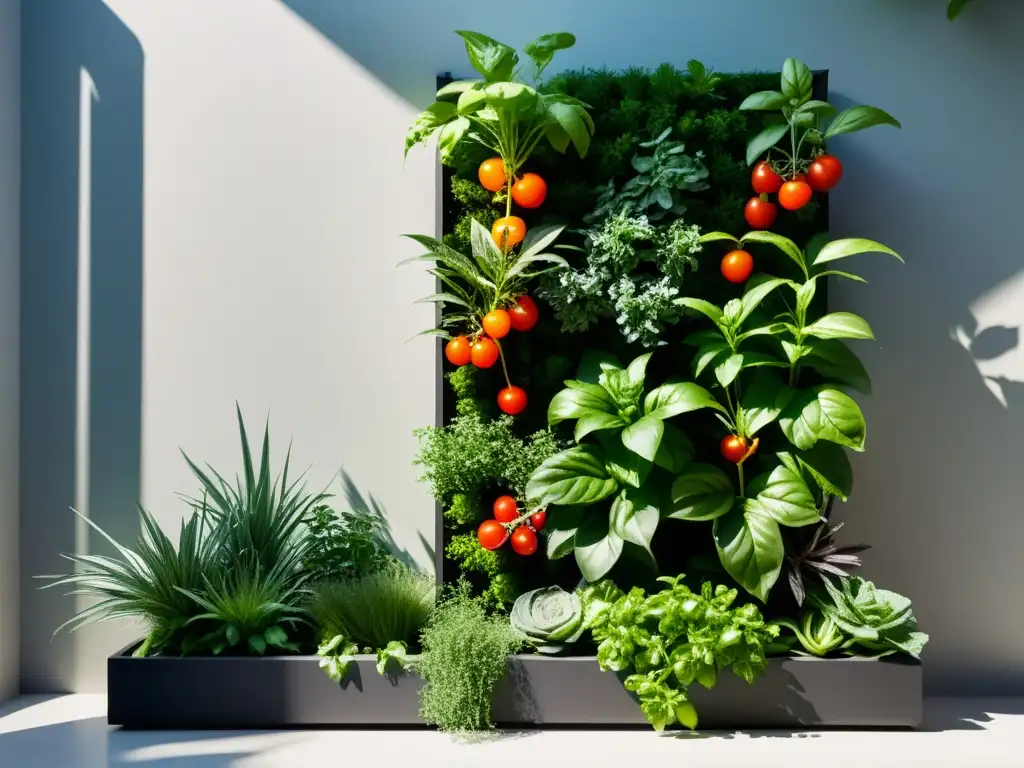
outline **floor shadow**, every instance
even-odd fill
[[[58,553],[76,551],[76,520],[69,506],[86,506],[82,511],[119,540],[131,540],[138,529],[137,515],[125,514],[140,496],[143,197],[143,85],[144,55],[138,40],[102,0],[76,0],[55,11],[49,4],[27,3],[22,12],[22,201],[21,432],[21,690],[68,690],[75,673],[75,641],[66,633],[51,640],[52,631],[74,611],[74,601],[53,590],[41,593],[35,575],[63,570]],[[107,545],[91,535],[86,548],[93,553],[107,553]]]
[[[924,703],[924,722],[918,730],[929,732],[948,731],[971,731],[988,730],[988,726],[994,721],[993,715],[1009,715],[1020,716],[1024,715],[1024,699],[1018,698],[985,699],[950,697],[927,697]]]

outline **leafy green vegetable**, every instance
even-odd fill
[[[556,585],[524,593],[516,600],[510,615],[511,624],[539,653],[556,654],[565,650],[566,646],[576,642],[583,633],[583,608],[580,598],[575,594],[566,592]]]
[[[624,686],[637,695],[646,718],[659,731],[677,722],[690,729],[697,727],[697,714],[688,696],[689,687],[696,682],[707,688],[713,687],[719,674],[728,668],[750,684],[763,672],[766,662],[766,649],[778,635],[778,626],[765,623],[756,606],[749,604],[732,608],[738,592],[706,581],[698,594],[691,591],[679,576],[658,578],[667,585],[663,590],[648,596],[636,586],[597,614],[590,623],[594,639],[598,644],[598,662],[603,670],[628,673]]]
[[[304,565],[309,572],[311,582],[344,580],[371,573],[383,567],[393,559],[386,542],[386,533],[383,520],[370,512],[363,510],[337,512],[327,505],[320,505],[313,510],[307,524],[307,536],[309,540],[309,548]]]

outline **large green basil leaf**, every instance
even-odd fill
[[[741,301],[741,310],[734,323],[734,327],[739,327],[773,290],[790,281],[779,278],[775,278],[765,275],[758,275],[748,281],[746,289]]]
[[[453,153],[456,146],[463,137],[470,126],[469,120],[463,117],[459,117],[443,126],[438,137],[438,145],[440,158],[441,162],[447,162]]]
[[[583,520],[587,508],[579,506],[548,506],[547,511],[547,517],[545,530],[546,538],[546,550],[548,559],[558,559],[567,555],[573,551],[575,534]]]
[[[810,99],[812,93],[813,77],[809,68],[801,61],[791,57],[784,61],[781,78],[781,91],[789,99],[795,99],[802,103]]]
[[[901,128],[901,124],[892,116],[880,108],[864,105],[858,105],[845,109],[838,113],[829,126],[824,135],[826,141],[838,135],[862,130],[879,125],[890,125],[897,128]]]
[[[652,468],[652,462],[625,447],[617,436],[599,435],[598,438],[605,451],[606,462],[605,467],[609,475],[620,484],[626,485],[638,488],[645,482]]]
[[[684,382],[666,384],[651,391],[644,400],[644,415],[664,420],[684,413],[705,408],[712,408],[724,412],[724,408],[718,402],[705,388],[693,383]]]
[[[456,105],[449,102],[435,102],[417,116],[406,134],[404,153],[407,157],[409,151],[418,144],[426,140],[435,132],[447,123],[457,117]]]
[[[792,240],[768,231],[751,231],[743,236],[741,243],[752,242],[764,243],[772,245],[781,251],[796,264],[800,267],[802,273],[805,271],[805,262],[803,254],[799,247]]]
[[[641,355],[634,359],[627,367],[627,373],[631,382],[635,384],[641,384],[645,381],[646,367],[653,353],[649,352]]]
[[[836,312],[825,315],[804,329],[804,334],[823,339],[874,339],[873,333],[868,323],[858,315],[846,312]]]
[[[610,530],[623,540],[640,546],[650,554],[650,543],[660,520],[660,511],[653,493],[644,490],[623,489],[612,503],[610,514]]]
[[[830,242],[822,246],[813,261],[813,266],[864,253],[883,253],[893,256],[902,262],[902,257],[892,249],[873,240],[861,238],[846,238]]]
[[[681,430],[671,424],[664,423],[664,430],[660,446],[654,460],[655,464],[674,474],[680,473],[692,460],[695,452],[693,444]]]
[[[581,573],[585,580],[592,583],[600,580],[608,573],[618,560],[623,550],[623,539],[610,529],[610,517],[607,511],[594,510],[587,514],[575,537],[575,557]]]
[[[853,474],[849,459],[844,448],[832,442],[820,441],[809,450],[795,453],[800,466],[812,476],[824,493],[832,495],[846,501],[852,492]]]
[[[714,521],[713,534],[720,559],[727,572],[748,592],[764,602],[779,576],[785,553],[783,539],[776,521],[756,509],[745,510],[738,502],[728,513]]]
[[[569,138],[581,159],[586,157],[590,145],[592,129],[589,123],[590,118],[582,107],[575,105],[553,100],[546,94],[544,101],[549,117]]]
[[[505,81],[510,79],[518,61],[518,55],[514,49],[480,33],[469,31],[457,31],[456,33],[464,39],[468,57],[473,68],[483,76],[488,82]]]
[[[731,354],[731,348],[727,340],[719,334],[715,334],[716,338],[710,339],[699,347],[694,358],[694,378],[698,378],[708,365],[713,364],[718,365]]]
[[[605,467],[604,454],[599,447],[586,445],[574,447],[550,457],[543,462],[529,479],[526,490],[527,499],[538,506],[592,504],[609,496],[617,490],[618,484],[608,473]]]
[[[548,425],[551,426],[564,420],[581,418],[591,412],[615,414],[617,409],[606,395],[598,396],[593,391],[572,387],[568,387],[555,394],[550,403],[547,411]]]
[[[778,373],[768,369],[761,368],[754,374],[748,387],[743,394],[741,404],[741,421],[742,433],[748,437],[753,437],[756,433],[776,420],[795,394],[792,389],[784,383]]]
[[[532,88],[524,84],[512,82],[495,82],[486,86],[483,91],[487,106],[499,113],[504,112],[515,115],[519,119],[524,119],[533,114],[537,107],[539,99],[538,93]]]
[[[725,358],[715,366],[715,375],[720,385],[724,388],[729,386],[739,374],[743,365],[743,355],[736,353]]]
[[[452,97],[458,97],[467,90],[474,89],[480,89],[485,81],[478,79],[466,79],[451,82],[439,89],[436,94],[436,100],[443,100]]]
[[[846,446],[863,452],[866,434],[866,424],[862,413],[856,402],[842,391],[826,387],[821,388],[817,387],[796,395],[779,418],[780,427],[792,444],[801,450],[810,450],[820,439]]]
[[[673,300],[675,305],[682,306],[694,310],[703,314],[715,323],[720,329],[724,329],[724,324],[725,320],[723,311],[715,305],[705,300],[691,297],[684,297]]]
[[[785,122],[769,124],[764,128],[749,141],[746,152],[746,160],[748,165],[754,164],[765,152],[778,143],[780,139],[788,133],[789,127]]]
[[[745,99],[738,108],[741,110],[752,110],[775,111],[780,109],[789,102],[787,98],[783,93],[775,91],[760,91],[752,94]]]
[[[784,464],[777,467],[767,476],[763,486],[754,499],[748,499],[747,508],[757,507],[781,525],[789,527],[800,527],[818,522],[820,516],[814,497],[800,473],[792,468]],[[760,486],[762,483],[752,481],[751,486]]]
[[[617,415],[610,414],[596,411],[586,411],[579,419],[574,430],[574,438],[578,444],[586,435],[603,430],[620,428],[626,425],[626,422]]]
[[[808,340],[803,343],[807,350],[803,364],[816,370],[827,379],[849,387],[864,394],[870,394],[872,389],[870,377],[862,361],[846,344],[838,340]]]
[[[668,516],[677,519],[693,521],[703,521],[712,520],[728,512],[734,504],[735,494],[732,482],[722,470],[713,465],[697,463],[690,466],[677,477],[671,488],[672,507]]]
[[[465,117],[473,114],[486,106],[486,97],[484,91],[479,89],[469,89],[462,92],[457,102],[457,111],[459,115]]]
[[[546,555],[549,560],[555,560],[566,556],[574,551],[576,529],[570,529],[566,530],[552,530],[547,532],[546,537]]]
[[[555,53],[560,50],[568,49],[575,45],[576,39],[571,33],[561,32],[541,35],[525,47],[524,51],[534,63],[538,77],[551,62]]]
[[[647,415],[627,427],[622,432],[622,444],[631,451],[651,462],[655,460],[662,438],[664,430],[664,423],[661,419]]]
[[[812,277],[799,287],[796,294],[796,312],[801,321],[806,317],[806,313],[816,293],[816,278]]]

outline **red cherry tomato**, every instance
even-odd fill
[[[813,190],[820,193],[828,192],[838,184],[842,176],[842,164],[836,157],[826,154],[822,154],[813,160],[808,170],[807,181]]]
[[[746,281],[749,277],[753,270],[753,259],[749,252],[742,250],[734,250],[727,254],[723,259],[721,263],[721,273],[728,281],[737,284]]]
[[[493,550],[499,549],[505,542],[508,538],[508,532],[502,524],[495,520],[485,520],[478,528],[477,534],[479,542],[484,549]]]
[[[504,412],[510,415],[516,415],[522,412],[527,406],[527,393],[521,388],[513,385],[502,389],[499,393],[498,398],[498,404],[500,409]]]
[[[512,328],[518,331],[528,331],[534,327],[538,321],[539,317],[539,310],[535,301],[529,295],[521,295],[516,302],[508,311]]]
[[[532,514],[529,518],[529,523],[536,532],[542,531],[546,523],[546,510],[541,510]]]
[[[519,526],[513,533],[511,537],[511,545],[513,550],[519,555],[528,556],[536,552],[538,545],[538,540],[535,532],[526,526]]]
[[[722,456],[728,461],[734,463],[738,463],[745,456],[748,449],[748,444],[745,437],[734,435],[728,435],[721,440],[720,447]]]
[[[783,178],[776,173],[768,162],[762,161],[757,164],[752,172],[751,181],[753,190],[759,194],[773,194],[779,191],[783,183]]]
[[[787,182],[782,186],[778,194],[779,204],[784,208],[788,210],[793,211],[800,209],[810,201],[813,191],[811,187],[806,181],[802,180],[798,179]]]
[[[744,210],[745,219],[751,228],[759,230],[765,230],[772,226],[777,216],[777,207],[774,203],[764,200],[759,197],[752,197],[747,203]]]
[[[499,357],[499,351],[496,343],[486,336],[482,336],[473,343],[471,349],[471,361],[475,367],[486,369],[492,367]]]
[[[511,320],[508,312],[502,309],[496,309],[487,313],[482,320],[482,326],[486,334],[493,339],[500,339],[505,337],[509,332],[511,325]]]
[[[495,500],[493,507],[494,519],[500,523],[509,523],[516,519],[519,515],[516,499],[508,495],[504,495]]]
[[[512,197],[514,202],[523,208],[532,209],[539,207],[545,200],[547,192],[547,185],[542,177],[534,173],[526,173],[512,185]]]
[[[452,339],[446,344],[445,351],[446,356],[449,362],[457,366],[462,366],[468,364],[471,358],[471,345],[468,339],[464,336],[460,336]]]

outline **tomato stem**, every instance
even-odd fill
[[[738,480],[739,486],[739,496],[742,497],[745,495],[745,487],[743,465],[742,466],[742,459],[741,462],[737,463]]]
[[[494,341],[499,351],[499,355],[505,380],[508,387],[511,388],[511,384],[508,373],[502,345],[499,340],[495,339]]]
[[[507,530],[512,531],[521,525],[527,522],[530,517],[541,509],[537,509],[532,511],[528,511],[508,523],[504,524]]]

